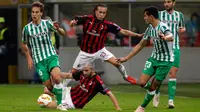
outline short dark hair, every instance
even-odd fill
[[[44,10],[44,6],[43,3],[39,2],[40,1],[36,1],[32,3],[31,8],[32,9],[34,7],[39,7],[41,12],[45,11]]]
[[[148,16],[152,15],[155,19],[158,19],[158,9],[156,7],[152,6],[149,7],[144,10],[144,14],[145,13],[145,11]]]
[[[107,8],[107,5],[105,4],[100,4],[96,5],[93,11],[94,12],[99,8],[97,7],[102,7]]]

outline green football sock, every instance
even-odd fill
[[[174,77],[173,79],[169,79],[168,86],[168,90],[169,100],[174,100],[175,95],[176,91],[176,80]]]
[[[144,108],[146,108],[146,107],[153,98],[154,94],[155,96],[155,91],[149,92],[148,90],[145,96],[144,100],[141,106]]]
[[[63,86],[60,82],[60,84],[56,84],[54,85],[54,89],[53,89],[55,92],[57,103],[57,105],[61,104],[62,100],[62,90]]]

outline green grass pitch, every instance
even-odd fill
[[[59,110],[40,108],[37,104],[37,99],[39,95],[43,92],[43,86],[41,85],[0,85],[0,112],[56,112]],[[153,108],[152,103],[149,104],[145,111],[146,112],[200,112],[200,84],[179,84],[177,87],[177,96],[175,100],[176,109],[167,109],[167,85],[163,85],[161,91],[161,101],[159,107],[160,108]],[[123,109],[122,112],[133,112],[137,107],[137,106],[141,104],[143,100],[145,91],[139,87],[134,86],[130,85],[108,85],[108,86],[113,92],[117,98],[122,109]],[[107,96],[106,96],[99,94],[86,105],[84,109],[80,110],[69,110],[69,112],[116,112],[114,107],[112,103]]]

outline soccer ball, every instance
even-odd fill
[[[52,103],[52,98],[47,94],[41,94],[38,98],[38,100],[37,101],[40,107],[46,107],[51,101]]]

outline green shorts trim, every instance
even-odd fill
[[[44,82],[50,79],[50,74],[51,70],[55,67],[60,67],[59,60],[58,56],[54,55],[55,56],[51,56],[46,59],[43,60],[37,63],[36,62],[35,68],[36,66],[36,70],[39,75],[41,80],[43,81],[41,82]]]
[[[161,81],[163,81],[166,77],[172,66],[172,62],[160,61],[157,60],[153,58],[150,58],[146,61],[145,66],[143,70],[143,74],[149,75],[151,76],[155,75],[156,80]]]
[[[180,49],[174,49],[174,61],[172,65],[173,66],[177,68],[179,68],[180,64]]]

